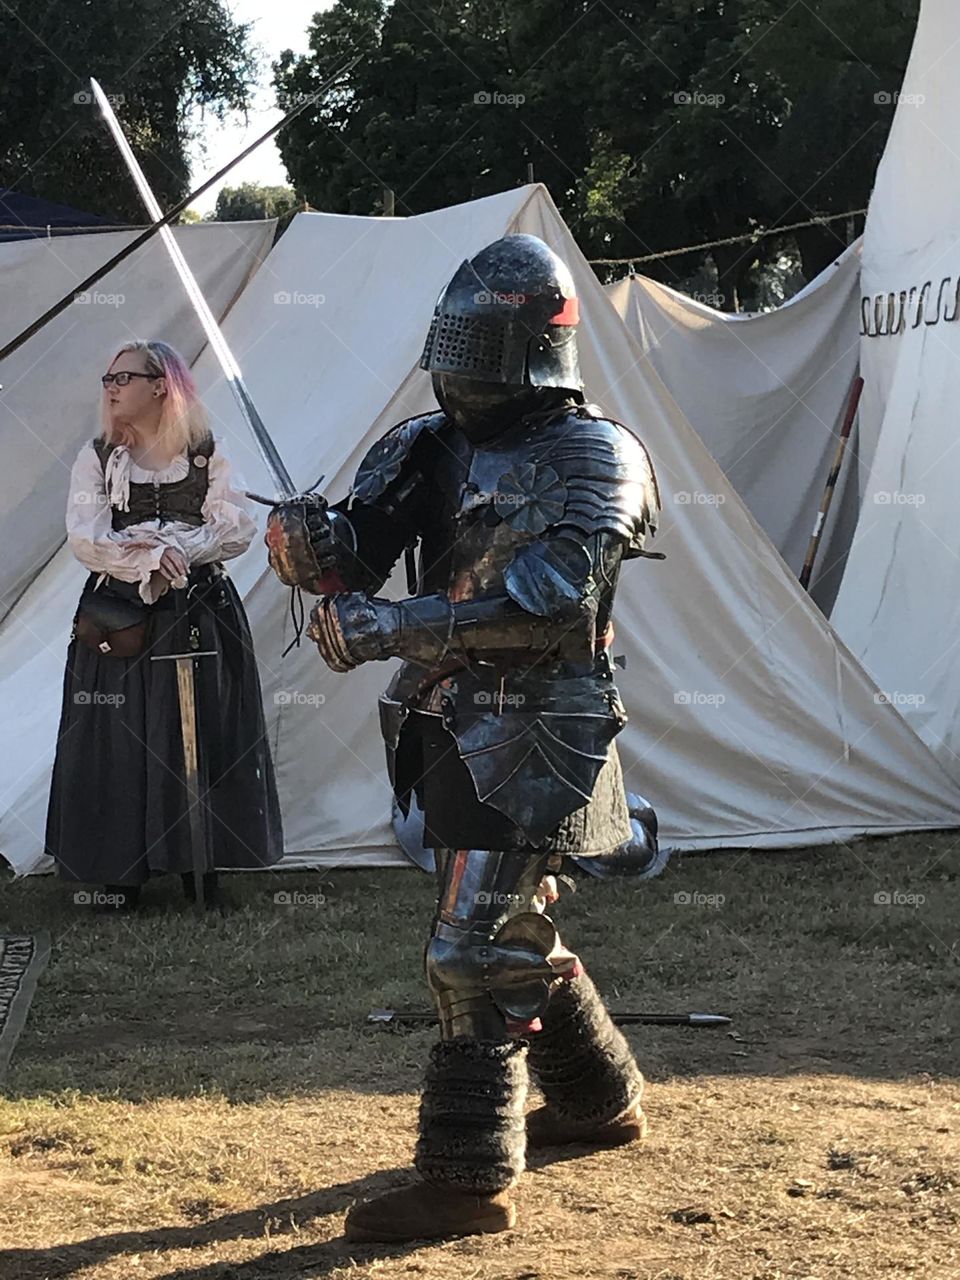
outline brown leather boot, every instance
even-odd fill
[[[373,1199],[353,1205],[347,1214],[344,1232],[346,1239],[357,1242],[399,1242],[424,1239],[443,1239],[475,1234],[501,1232],[515,1226],[516,1209],[508,1192],[486,1195],[461,1192],[438,1185],[419,1182],[411,1186],[387,1192]]]
[[[614,1148],[642,1139],[645,1135],[647,1127],[646,1117],[638,1103],[614,1120],[601,1125],[567,1119],[551,1110],[549,1106],[543,1106],[529,1113],[526,1118],[527,1145],[529,1149],[570,1145],[581,1145],[602,1148]]]

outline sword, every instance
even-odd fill
[[[159,233],[218,361],[243,417],[253,435],[262,458],[276,485],[279,499],[297,497],[298,491],[245,387],[241,371],[168,225],[160,225]],[[96,79],[90,78],[92,91],[151,218],[156,222],[162,222],[163,214],[157,201],[108,100]]]
[[[728,1026],[732,1020],[729,1016],[707,1013],[662,1014],[621,1011],[611,1011],[610,1017],[617,1026],[637,1025],[682,1026],[701,1028]],[[368,1024],[400,1026],[407,1025],[428,1025],[437,1022],[436,1013],[425,1011],[399,1011],[391,1009],[375,1009],[368,1014],[366,1020]]]
[[[241,371],[169,227],[161,224],[159,233],[204,330],[237,403],[277,489],[273,500],[251,492],[246,496],[268,506],[287,504],[278,526],[279,540],[274,568],[287,585],[296,585],[299,580],[294,570],[295,563],[311,564],[319,570],[314,540],[319,534],[318,528],[311,529],[308,514],[323,517],[328,538],[332,540],[336,513],[328,515],[328,502],[317,490],[323,477],[304,492],[297,489],[245,386]],[[159,224],[163,220],[160,207],[107,98],[96,79],[90,78],[92,91],[150,216]],[[353,535],[348,521],[342,520],[347,538]],[[294,643],[300,643],[298,630]]]
[[[354,67],[362,55],[358,55],[339,66],[321,85],[315,94],[307,95],[284,116],[221,168],[170,208],[168,212],[74,287],[57,302],[0,349],[0,363],[16,351],[47,324],[63,312],[81,294],[91,289],[96,283],[149,240],[165,225],[169,223],[262,144],[286,126],[310,105],[315,105],[328,88]]]
[[[184,780],[188,810],[196,909],[202,916],[205,909],[204,876],[209,869],[205,822],[201,809],[199,782],[199,737],[197,727],[195,659],[218,656],[216,650],[204,651],[199,650],[199,635],[189,624],[187,588],[172,588],[176,608],[176,653],[151,656],[151,661],[174,661],[176,668],[184,763]]]

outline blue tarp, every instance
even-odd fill
[[[118,224],[101,216],[87,213],[40,198],[23,195],[8,189],[0,189],[0,241],[46,235],[48,225],[53,235],[61,228],[85,227],[92,229]],[[25,230],[10,230],[9,227],[23,227]],[[40,228],[40,230],[29,230],[25,228]]]

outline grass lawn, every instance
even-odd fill
[[[635,1147],[577,1158],[536,1157],[518,1189],[519,1226],[503,1236],[406,1247],[348,1245],[341,1236],[342,1213],[352,1200],[408,1179],[420,1076],[434,1032],[367,1028],[365,1015],[376,1006],[425,1007],[420,955],[430,919],[432,880],[413,870],[228,877],[236,910],[201,921],[180,906],[178,881],[157,881],[138,916],[108,920],[72,903],[72,890],[51,878],[7,883],[0,904],[0,932],[50,930],[54,947],[0,1101],[0,1280],[131,1280],[288,1280],[327,1276],[416,1277],[420,1280],[541,1280],[601,1276],[624,1280],[903,1280],[960,1280],[960,878],[960,841],[955,832],[772,855],[725,853],[679,859],[650,884],[582,882],[576,895],[565,893],[556,916],[613,1008],[733,1013],[733,1030],[628,1029],[648,1080],[649,1138]],[[299,905],[274,902],[279,889],[323,898]]]

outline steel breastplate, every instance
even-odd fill
[[[537,432],[527,429],[506,433],[497,443],[474,447],[461,436],[439,464],[435,480],[438,514],[436,525],[424,539],[421,581],[423,590],[445,592],[451,601],[461,601],[504,592],[503,574],[519,547],[535,539],[563,509],[551,494],[551,469],[536,461]]]

